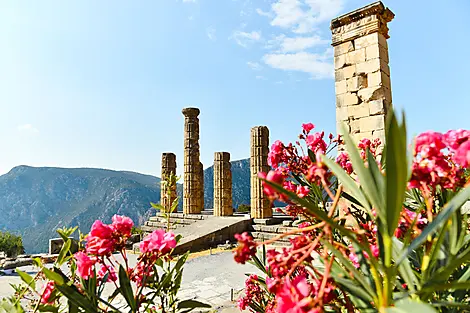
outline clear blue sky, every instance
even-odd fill
[[[335,102],[329,24],[331,18],[370,3],[362,0],[281,0],[277,1],[247,0],[142,0],[138,1],[46,0],[0,1],[0,175],[17,165],[76,167],[97,167],[159,175],[161,152],[175,151],[181,174],[183,154],[183,107],[194,106],[201,108],[201,157],[205,168],[212,164],[214,151],[230,151],[233,160],[249,157],[250,127],[257,125],[268,125],[272,140],[294,141],[302,123],[313,122],[320,130],[335,131]],[[466,0],[428,1],[391,0],[383,2],[397,15],[390,25],[389,49],[394,107],[405,108],[411,134],[431,129],[443,131],[453,128],[470,128],[469,61],[470,2]]]

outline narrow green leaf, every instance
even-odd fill
[[[177,306],[178,309],[185,309],[204,308],[211,308],[211,305],[199,301],[193,300],[182,300],[184,301],[180,301]]]
[[[65,257],[70,250],[71,245],[72,241],[70,238],[67,238],[61,249],[57,258],[57,259],[56,263],[59,265],[63,264],[64,260]]]
[[[130,307],[133,313],[137,310],[137,306],[136,302],[134,298],[132,287],[128,276],[126,271],[122,265],[120,265],[119,268],[119,279],[120,289],[121,293]]]
[[[437,311],[430,305],[426,303],[420,302],[416,300],[408,299],[409,298],[402,300],[398,301],[395,305],[395,307],[386,308],[385,311],[387,313],[408,313],[412,312],[427,313],[437,313]]]
[[[443,223],[447,221],[456,210],[460,209],[465,202],[470,198],[470,187],[467,187],[458,193],[450,202],[445,205],[443,209],[436,217],[422,232],[415,240],[413,240],[406,250],[401,255],[397,262],[398,264],[402,262],[404,258],[427,240],[427,237],[433,235],[441,227]]]
[[[17,268],[16,267],[16,271],[22,280],[29,286],[34,290],[35,290],[36,286],[34,278],[28,274],[22,271]]]
[[[93,313],[97,312],[97,307],[92,304],[92,302],[79,292],[75,286],[70,286],[65,284],[59,285],[56,284],[55,287],[59,291],[71,302],[77,306],[84,309],[86,313]]]
[[[65,284],[63,283],[65,282],[63,277],[58,273],[52,271],[46,268],[43,268],[42,270],[45,275],[48,279],[53,280],[56,284],[61,285]],[[55,267],[54,270],[56,270]]]
[[[186,253],[179,258],[174,268],[176,272],[180,272],[180,271],[182,267],[185,263],[189,255],[190,251],[187,251]]]
[[[412,268],[409,260],[407,258],[398,266],[398,270],[411,292],[413,293],[416,291],[416,287],[420,288],[421,285]],[[392,238],[393,246],[393,259],[397,259],[403,249],[403,243],[395,237]]]

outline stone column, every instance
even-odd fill
[[[193,214],[200,213],[202,209],[201,204],[204,204],[201,200],[201,182],[203,181],[203,177],[201,177],[201,164],[199,159],[200,155],[199,144],[199,121],[198,116],[201,111],[197,108],[185,108],[181,111],[185,117],[184,146],[184,171],[183,194],[183,214]]]
[[[270,168],[267,161],[269,149],[269,129],[265,126],[256,126],[251,129],[251,148],[250,161],[251,183],[251,218],[267,218],[272,217],[272,209],[268,199],[266,197],[263,192],[262,182],[258,177],[258,172],[268,172]]]
[[[233,214],[232,199],[232,176],[230,158],[230,154],[227,152],[214,152],[214,164],[213,168],[214,176],[214,216],[229,216]]]
[[[356,140],[364,138],[374,139],[379,137],[384,143],[385,139],[385,124],[387,112],[392,106],[390,75],[387,39],[389,38],[387,23],[393,19],[394,14],[379,1],[332,20],[331,25],[334,54],[336,101],[336,112],[338,131],[340,131],[340,124],[346,123],[346,127]]]
[[[167,186],[169,185],[163,183],[171,174],[176,175],[176,155],[173,153],[162,153],[161,183],[162,181],[161,188],[161,204],[165,209],[167,213],[171,207],[171,205],[177,196],[176,183],[172,186]],[[171,192],[168,196],[168,188],[171,188]]]
[[[199,201],[199,205],[200,211],[204,210],[204,170],[202,162],[199,162],[199,176],[198,174],[199,182],[199,196],[198,198],[200,202]]]

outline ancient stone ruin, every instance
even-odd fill
[[[184,166],[183,199],[183,213],[188,214],[199,214],[203,209],[204,204],[203,193],[203,172],[202,165],[200,161],[199,134],[199,121],[198,116],[201,111],[197,108],[184,108],[182,112],[185,118],[184,133]]]
[[[176,175],[176,155],[173,153],[163,153],[162,156],[161,181],[163,182],[167,180],[170,175]],[[172,204],[175,199],[176,199],[177,195],[176,188],[176,184],[169,186],[162,182],[161,193],[161,205],[165,208],[165,212],[169,212]]]
[[[213,175],[214,183],[214,216],[229,216],[233,214],[232,197],[232,176],[230,158],[230,153],[226,152],[214,152],[214,163],[213,167],[214,177]]]
[[[251,177],[250,175],[251,193],[251,217],[259,219],[262,218],[268,218],[272,216],[272,211],[271,206],[263,191],[262,182],[258,177],[258,172],[263,172],[267,173],[270,169],[267,160],[268,160],[269,146],[269,129],[265,126],[256,126],[251,129],[251,144],[250,165],[250,169]]]
[[[394,14],[380,2],[377,2],[334,19],[331,21],[332,43],[334,50],[335,83],[336,95],[336,115],[338,126],[338,132],[341,133],[340,124],[345,122],[348,130],[357,141],[363,138],[380,138],[384,143],[385,137],[385,122],[387,112],[392,105],[392,101],[387,39],[389,38],[387,23],[393,19]]]

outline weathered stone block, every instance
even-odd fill
[[[360,132],[361,130],[360,126],[361,127],[359,119],[355,119],[357,120],[352,120],[349,122],[350,130],[349,132],[352,134],[355,134]]]
[[[372,133],[372,139],[376,139],[377,138],[381,139],[382,143],[384,143],[385,139],[385,130],[381,129],[383,130],[374,130]]]
[[[377,86],[384,86],[389,87],[390,85],[390,79],[388,75],[384,72],[382,71],[378,71],[373,73],[368,74],[368,83],[370,87]]]
[[[366,75],[358,75],[360,76],[355,76],[348,79],[347,78],[346,84],[347,82],[347,91],[350,92],[354,92],[360,90],[358,89],[366,88],[368,85],[368,79]]]
[[[379,45],[372,45],[365,48],[366,52],[366,60],[377,59],[375,58],[380,58],[387,63],[389,62],[388,51],[383,47]]]
[[[353,106],[348,106],[347,108],[349,117],[351,117],[354,119],[360,119],[358,118],[369,116],[369,104],[364,102],[360,104]]]
[[[337,107],[336,110],[336,120],[339,121],[344,121],[348,120],[349,115],[348,114],[348,107]]]
[[[354,46],[352,41],[347,41],[349,42],[345,42],[334,47],[334,55],[335,57],[349,52],[352,51],[354,51]]]
[[[372,86],[374,87],[370,87],[359,90],[357,94],[359,98],[363,101],[371,101],[381,99],[383,99],[384,95],[384,91],[383,87],[379,86]]]
[[[384,114],[385,112],[384,100],[382,98],[381,100],[377,100],[371,101],[368,103],[369,107],[369,114],[371,115]]]
[[[347,85],[346,80],[343,80],[335,82],[335,90],[336,94],[342,94],[347,92]]]
[[[346,64],[346,55],[344,54],[342,55],[340,55],[334,58],[334,65],[335,69],[339,69],[344,67]]]
[[[378,58],[377,59],[373,59],[365,62],[359,63],[356,66],[356,72],[359,73],[367,73],[365,74],[372,73],[378,71],[382,71],[388,75],[390,75],[390,72],[388,64],[383,60],[382,60]]]
[[[360,119],[360,128],[362,132],[372,132],[372,131],[384,129],[384,120],[386,118],[382,115],[374,115],[376,116],[371,116],[365,117]]]
[[[358,38],[354,40],[354,46],[356,50],[370,46],[375,45],[379,45],[386,49],[388,49],[388,47],[386,39],[383,35],[377,32],[375,32]]]
[[[346,54],[345,55],[345,61],[347,65],[355,64],[363,62],[367,61],[366,60],[366,56],[365,49],[356,49],[355,51],[349,52]]]
[[[357,95],[354,93],[344,93],[346,94],[337,95],[336,100],[337,98],[336,105],[337,103],[337,107],[343,107],[353,105],[355,105],[359,103],[359,99]]]

